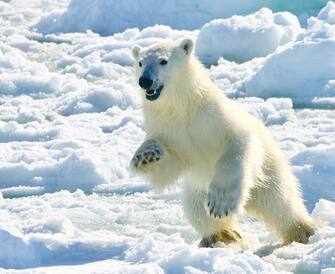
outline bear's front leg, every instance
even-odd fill
[[[135,170],[139,169],[138,170],[146,168],[160,160],[164,155],[165,154],[164,150],[158,141],[154,139],[150,139],[148,140],[147,140],[138,148],[133,157],[130,164],[132,169]]]
[[[247,145],[245,145],[236,141],[231,141],[224,149],[219,159],[216,164],[214,176],[209,186],[207,197],[206,205],[209,215],[219,219],[236,213],[240,213],[247,199],[252,179],[250,176],[248,158]]]
[[[152,138],[145,141],[138,149],[135,153],[130,163],[131,169],[137,173],[147,178],[151,183],[154,188],[160,190],[173,183],[177,180],[182,168],[181,162],[179,158],[171,145],[163,144],[156,138]]]
[[[220,218],[226,216],[230,215],[238,211],[239,205],[239,191],[234,190],[228,187],[213,183],[211,183],[209,187],[207,198],[207,202],[208,212],[211,216]]]

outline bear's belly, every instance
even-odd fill
[[[207,168],[203,166],[195,165],[194,166],[190,166],[182,175],[181,177],[182,181],[192,187],[192,188],[207,192],[208,190],[209,185],[214,175],[214,168]]]

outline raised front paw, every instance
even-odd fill
[[[208,191],[207,200],[207,204],[206,204],[208,211],[209,215],[210,215],[216,218],[220,218],[223,217],[228,216],[237,211],[238,205],[237,199],[234,199],[233,196],[224,187],[211,184]]]
[[[135,153],[132,159],[130,164],[132,169],[140,169],[138,168],[149,166],[154,163],[160,160],[165,153],[164,154],[164,150],[162,147],[159,143],[159,142],[154,139],[150,139],[150,140],[145,141],[138,149]]]

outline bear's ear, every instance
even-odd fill
[[[194,43],[192,39],[187,39],[189,38],[185,39],[179,44],[179,47],[184,51],[186,55],[190,55],[188,54],[192,53],[193,47],[194,47]]]
[[[135,45],[132,49],[131,51],[134,58],[135,59],[137,59],[139,55],[140,50],[142,49],[139,45]]]

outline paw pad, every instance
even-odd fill
[[[131,165],[137,168],[151,164],[155,162],[159,161],[164,154],[164,152],[162,148],[158,142],[154,140],[149,140],[145,142],[141,145],[141,146],[136,152],[131,161]]]

